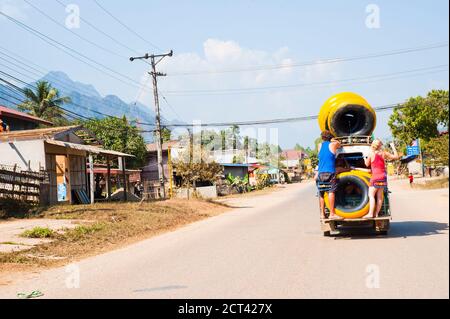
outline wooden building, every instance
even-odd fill
[[[114,161],[121,161],[125,172],[125,159],[131,155],[102,148],[101,143],[90,131],[81,126],[69,126],[52,128],[16,131],[0,134],[0,165],[18,166],[22,170],[38,172],[47,172],[49,183],[47,196],[41,196],[42,204],[55,204],[63,202],[74,203],[82,201],[82,197],[87,198],[92,204],[94,201],[94,157],[104,160],[107,166],[107,180],[108,196],[111,192],[110,177],[109,172]]]

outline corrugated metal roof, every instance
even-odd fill
[[[73,134],[83,140],[85,144],[89,145],[96,146],[102,145],[102,143],[90,130],[86,128],[81,125],[71,126],[48,128],[43,129],[23,130],[16,131],[6,132],[0,134],[0,142],[8,142],[24,140],[50,139],[63,140],[65,135]]]
[[[42,139],[54,137],[57,134],[68,131],[71,131],[82,128],[82,126],[67,126],[63,127],[58,127],[39,129],[14,131],[1,133],[0,138],[1,141],[7,141],[17,139]]]
[[[0,105],[0,116],[4,115],[4,116],[16,118],[30,122],[45,124],[45,125],[52,126],[53,124],[52,122],[48,121],[42,119],[13,109]]]
[[[115,151],[102,149],[98,147],[86,145],[72,143],[61,141],[54,140],[50,139],[46,139],[45,143],[52,145],[64,147],[76,150],[85,151],[89,153],[95,154],[110,155],[121,157],[135,157],[132,155]]]
[[[247,167],[247,169],[250,165],[250,164],[234,163],[222,163],[219,165],[226,167]]]
[[[163,151],[167,151],[169,147],[173,147],[177,145],[180,142],[175,140],[174,140],[170,140],[172,141],[164,142],[162,146]],[[147,144],[147,151],[150,152],[156,152],[157,150],[156,143],[151,143],[153,144]]]

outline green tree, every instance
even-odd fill
[[[393,112],[388,123],[391,129],[393,135],[397,140],[401,141],[403,145],[408,145],[414,140],[418,138],[428,141],[439,136],[439,128],[446,127],[448,130],[449,105],[448,107],[449,100],[448,91],[440,90],[433,90],[425,97],[418,96],[410,98],[405,104],[396,107]]]
[[[305,150],[305,152],[310,160],[311,160],[311,165],[314,169],[318,164],[318,148],[321,143],[322,143],[322,139],[319,137],[320,138],[316,138],[314,142],[314,148],[308,147]]]
[[[54,123],[56,125],[66,125],[70,123],[64,116],[63,110],[60,107],[66,103],[70,103],[71,99],[68,97],[61,97],[59,91],[51,86],[49,82],[43,81],[37,82],[35,91],[28,88],[23,89],[26,101],[17,107],[21,111],[26,112],[32,115]]]
[[[221,150],[226,150],[227,145],[226,147],[227,131],[225,130],[221,130],[220,133],[221,146]]]
[[[136,156],[128,161],[128,168],[137,168],[142,167],[145,163],[147,151],[145,142],[137,127],[130,125],[125,116],[122,118],[107,117],[102,119],[93,119],[82,122],[85,127],[93,132],[103,143],[105,148],[129,154]]]
[[[230,129],[229,133],[231,136],[233,149],[237,149],[239,147],[241,138],[240,134],[240,130],[239,126],[235,125],[233,125]]]
[[[446,134],[437,138],[433,138],[428,141],[423,143],[422,148],[425,164],[428,166],[449,166],[449,136],[450,135]]]
[[[161,135],[162,141],[163,143],[167,142],[171,140],[171,130],[165,127],[162,127],[161,130]],[[156,141],[156,131],[153,136],[155,141]]]

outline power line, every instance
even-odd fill
[[[172,103],[169,103],[166,97],[160,92],[161,93],[159,93],[165,102],[169,107],[175,115],[179,121],[182,121],[181,118],[175,109],[171,104]]]
[[[5,95],[18,101],[21,103],[25,102],[15,96],[5,92],[2,92],[2,95]]]
[[[72,86],[73,85],[68,84],[68,82],[57,79],[52,76],[53,80],[49,80],[49,82],[55,83],[60,87],[68,91],[69,92],[76,92],[84,94],[87,96],[90,96],[88,92],[85,90],[79,90],[79,89]],[[19,62],[28,67],[38,71],[39,72],[34,72],[22,66],[12,62],[5,59],[0,56],[0,60],[6,61],[8,63],[18,68],[41,78],[42,78],[45,73],[38,70],[29,66],[26,64],[19,61]],[[31,80],[31,81],[35,81],[34,80],[33,78],[7,66],[1,63],[0,64],[3,66]],[[119,107],[120,105],[116,103],[112,102],[109,102],[114,106],[115,106]],[[107,105],[100,103],[100,105],[102,105],[106,107],[110,107],[111,106]],[[2,52],[0,52],[0,54],[5,54]],[[12,58],[17,61],[19,60]],[[47,73],[49,72],[48,70]]]
[[[289,89],[307,87],[335,85],[341,83],[346,83],[357,84],[361,81],[365,81],[361,83],[367,83],[388,80],[392,79],[409,77],[408,74],[417,73],[409,76],[415,76],[424,74],[448,71],[447,69],[441,69],[445,67],[449,68],[447,63],[443,65],[438,65],[430,67],[383,74],[380,74],[362,77],[358,77],[339,80],[334,80],[318,82],[303,83],[287,85],[247,88],[236,88],[216,90],[189,90],[163,91],[167,95],[178,96],[211,95],[245,94],[249,94],[258,93],[262,91],[267,91],[285,89]],[[423,71],[423,73],[419,72]]]
[[[69,103],[71,104],[84,109],[90,112],[107,117],[115,118],[119,118],[118,117],[107,114],[94,110],[92,110],[86,107],[73,102]],[[34,86],[14,76],[10,75],[10,74],[0,70],[0,74],[4,74],[3,75],[8,77],[31,88],[36,88],[36,86]],[[23,91],[23,89],[19,88],[10,82],[7,81],[3,79],[2,78],[3,82],[6,82],[18,89],[19,89],[21,93],[25,93]]]
[[[135,53],[139,53],[136,50],[130,47],[116,39],[112,36],[102,30],[86,19],[81,16],[80,15],[79,19],[96,31],[109,39],[119,46]],[[64,8],[68,7],[67,6],[66,4],[59,0],[55,0],[58,4]],[[142,61],[145,62],[147,61]]]
[[[91,120],[92,118],[87,117],[72,111],[66,109],[60,106],[56,105],[54,106],[64,112],[65,115],[71,114],[73,118],[74,116],[78,117],[78,119],[82,118],[84,119]],[[0,78],[0,82],[1,81],[8,84],[8,83],[13,87],[19,92],[23,94],[24,94],[24,91],[13,84],[5,80]],[[21,104],[26,103],[26,101],[18,98],[7,93],[3,92],[1,93],[5,95],[6,95],[20,102]],[[0,98],[13,104],[13,105],[17,105],[17,102],[13,102],[0,96]]]
[[[18,68],[27,72],[35,75],[41,78],[46,74],[50,74],[50,70],[46,69],[7,49],[1,46],[0,47],[1,49],[15,55],[23,60],[28,62],[28,64],[10,55],[0,51],[0,54],[22,65],[14,63],[0,56],[0,59]],[[54,75],[51,75],[52,80],[49,81],[55,83],[69,92],[76,92],[81,93],[87,96],[90,96],[90,92],[85,89],[76,88],[68,82],[61,79],[57,79]],[[32,81],[34,81],[34,79],[21,73],[19,73]],[[115,106],[120,107],[120,105],[114,102],[110,101],[111,104]],[[42,70],[39,70],[31,65],[35,65]],[[110,105],[99,104],[108,107]],[[12,70],[12,69],[6,66],[8,69]],[[15,69],[14,72],[18,72]],[[34,70],[33,72],[29,69]]]
[[[163,50],[154,44],[148,41],[143,37],[127,25],[115,16],[108,10],[103,6],[96,0],[94,0],[94,3],[102,10],[108,15],[121,25],[130,32],[136,36],[140,39],[154,48],[160,51],[164,51]]]
[[[110,77],[124,84],[129,85],[136,87],[139,87],[140,84],[130,77],[114,70],[107,66],[102,63],[98,62],[82,53],[46,35],[41,32],[36,30],[4,13],[0,10],[0,14],[21,28],[36,36],[47,43],[85,64]],[[106,70],[114,74],[111,74],[92,64],[98,65]],[[130,82],[126,82],[114,75],[115,74]],[[83,59],[80,58],[77,56],[82,56]],[[73,52],[74,54],[70,53]],[[84,60],[85,58],[87,61]],[[90,61],[91,63],[87,62]]]
[[[211,123],[204,123],[198,124],[198,126],[205,127],[217,127],[240,126],[250,126],[265,125],[274,124],[291,123],[305,121],[314,120],[318,118],[318,115],[312,115],[310,116],[296,117],[265,120],[253,121],[229,122]],[[377,107],[374,107],[374,110],[378,112],[389,110],[402,105],[404,103],[398,103],[396,104],[390,104]],[[187,128],[197,126],[197,124],[168,124],[167,127],[178,127]],[[148,123],[140,123],[141,125],[148,126],[154,126],[154,124]]]
[[[271,65],[248,66],[246,67],[217,70],[206,71],[208,70],[200,71],[195,71],[175,72],[170,74],[170,76],[181,76],[198,75],[219,74],[228,73],[249,72],[267,70],[273,70],[289,68],[311,66],[345,62],[392,56],[417,52],[441,48],[449,46],[449,42],[442,42],[438,43],[424,45],[413,47],[375,53],[345,57],[302,62]]]
[[[102,50],[103,51],[121,58],[126,58],[125,56],[113,51],[98,44],[84,37],[79,34],[68,28],[63,24],[59,22],[39,8],[27,0],[22,0],[24,1],[42,15],[51,21],[65,30],[71,33],[77,37],[90,44]]]

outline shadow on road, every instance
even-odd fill
[[[426,236],[444,234],[444,232],[449,230],[449,226],[447,223],[443,223],[424,221],[406,221],[404,222],[392,222],[390,231],[388,237],[409,237]]]
[[[352,239],[378,239],[383,238],[387,239],[392,238],[401,238],[416,237],[437,235],[446,234],[444,232],[449,230],[449,226],[447,223],[443,223],[426,221],[406,221],[402,222],[392,222],[390,231],[389,231],[388,235],[378,235],[374,234],[371,230],[367,229],[344,230],[338,235],[334,236],[335,239],[345,239],[343,238]]]

